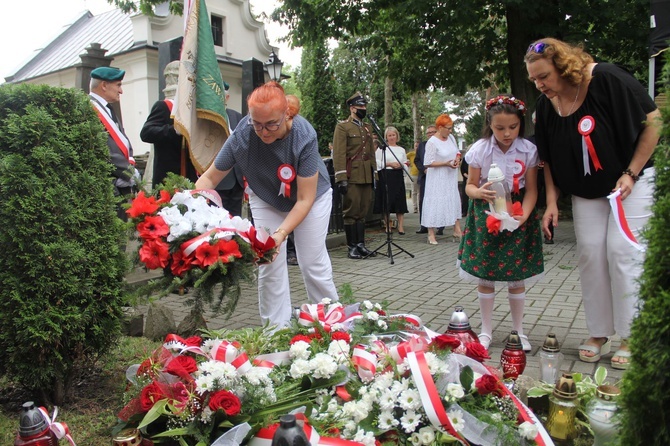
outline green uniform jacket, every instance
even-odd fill
[[[375,149],[372,137],[372,131],[369,125],[360,123],[350,117],[345,121],[339,122],[335,128],[333,140],[333,164],[336,182],[347,180],[351,184],[372,184],[376,170]],[[365,146],[360,150],[362,145]]]

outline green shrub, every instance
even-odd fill
[[[119,333],[121,310],[121,288],[126,262],[120,247],[123,235],[123,224],[116,216],[106,135],[85,94],[79,90],[27,85],[13,86],[0,86],[0,246],[3,252],[0,258],[0,371],[35,392],[42,402],[62,403],[77,368],[113,347]]]
[[[621,403],[623,410],[621,437],[621,445],[670,445],[670,229],[670,115],[670,106],[666,105],[662,110],[663,118],[662,144],[656,149],[654,158],[656,175],[653,213],[645,236],[649,240],[641,283],[640,297],[643,303],[639,315],[633,323],[630,344],[632,356],[630,368],[624,376]]]

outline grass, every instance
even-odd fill
[[[78,446],[97,446],[111,444],[111,429],[116,423],[116,415],[123,406],[123,393],[126,386],[125,371],[129,365],[141,362],[162,343],[151,341],[145,338],[123,337],[113,349],[93,367],[89,368],[76,378],[72,389],[64,405],[58,408],[57,421],[67,424],[74,440]],[[11,445],[16,437],[19,423],[19,412],[22,404],[32,399],[30,395],[5,377],[0,379],[0,445]],[[49,413],[53,415],[53,407],[48,407]]]

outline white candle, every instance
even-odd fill
[[[505,198],[503,197],[496,197],[494,200],[494,208],[496,213],[501,214],[504,212],[507,212],[507,203]]]
[[[605,410],[596,410],[589,414],[589,419],[590,425],[594,433],[594,441],[593,446],[606,446],[617,437],[618,431],[618,424],[611,421],[612,412]]]

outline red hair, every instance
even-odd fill
[[[453,122],[449,115],[445,114],[441,114],[436,118],[435,122],[435,126],[439,128],[440,127],[446,127],[453,124]]]
[[[288,114],[291,119],[299,113],[301,107],[301,103],[300,100],[296,95],[290,94],[285,96],[286,97],[288,105]]]
[[[277,81],[270,81],[258,87],[248,96],[247,101],[248,108],[251,109],[257,106],[271,103],[275,104],[277,109],[281,109],[283,111],[287,110],[288,106],[283,87]]]

